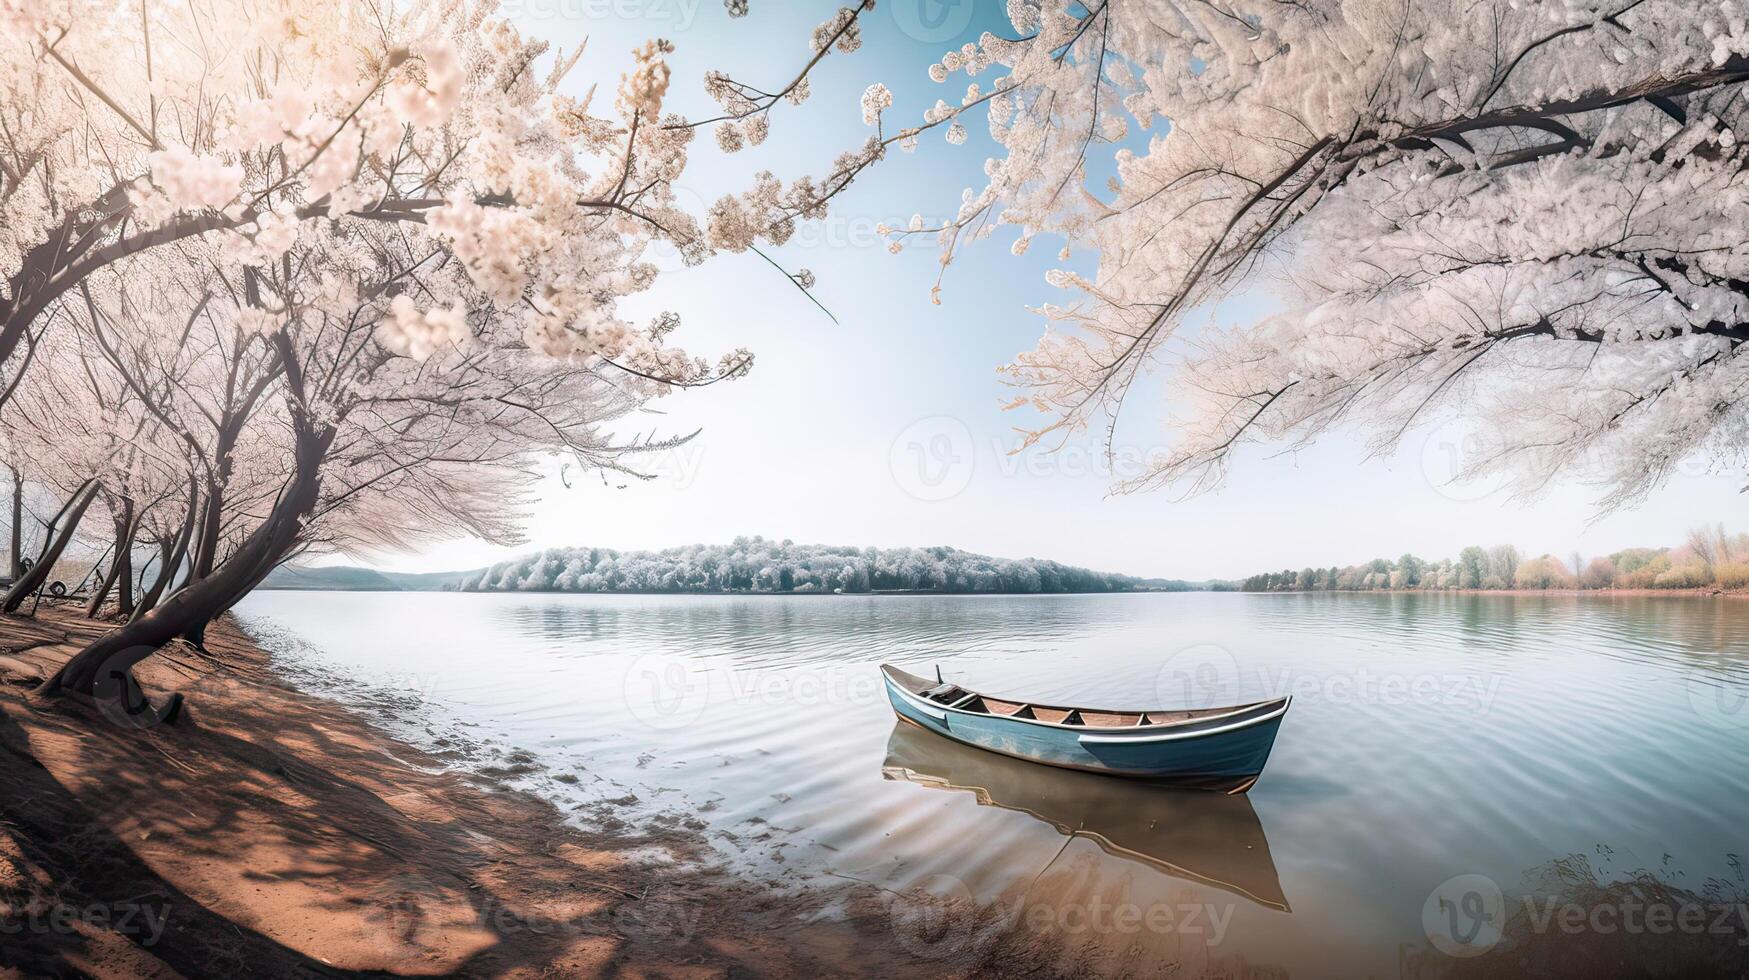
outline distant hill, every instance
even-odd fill
[[[345,566],[283,566],[269,575],[261,588],[288,590],[382,591],[508,591],[608,593],[802,594],[873,593],[1003,594],[1221,591],[1234,588],[1233,583],[1136,577],[1069,566],[1051,560],[994,558],[947,547],[885,549],[814,545],[742,537],[727,545],[696,545],[653,552],[574,547],[548,549],[479,570],[402,574]]]
[[[471,572],[396,573],[346,566],[281,566],[269,574],[259,588],[271,590],[348,591],[434,591],[453,587]]]
[[[673,593],[860,594],[883,593],[1005,594],[1188,591],[1204,587],[1179,580],[1149,579],[1092,570],[1037,558],[997,558],[943,546],[920,548],[883,548],[802,544],[743,536],[726,545],[694,545],[651,552],[579,547],[552,548],[498,564],[464,577],[460,590],[607,593]]]

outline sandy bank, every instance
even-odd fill
[[[417,748],[394,741],[339,705],[295,692],[272,673],[266,656],[227,620],[210,631],[208,654],[180,647],[141,666],[140,681],[153,695],[183,691],[188,707],[179,723],[139,732],[87,705],[41,701],[28,694],[33,684],[106,625],[46,605],[37,619],[0,618],[0,930],[0,976],[317,976],[376,970],[399,975],[536,976],[791,976],[980,973],[995,963],[910,963],[875,890],[852,885],[835,903],[842,913],[821,921],[819,897],[784,896],[737,880],[701,858],[706,846],[683,822],[598,834],[579,829],[539,798],[449,771]]]

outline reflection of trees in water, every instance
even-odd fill
[[[1649,978],[1743,977],[1749,974],[1749,890],[1738,855],[1729,855],[1725,875],[1709,877],[1693,888],[1680,883],[1685,873],[1668,867],[1656,872],[1642,868],[1617,874],[1599,866],[1588,855],[1576,854],[1550,861],[1525,873],[1523,887],[1506,898],[1503,937],[1482,955],[1457,959],[1430,947],[1405,954],[1402,975],[1407,980],[1517,977],[1566,978],[1644,977]],[[1602,845],[1597,850],[1601,864],[1613,855]],[[1657,928],[1647,916],[1654,907],[1669,911],[1656,913]]]
[[[1749,602],[1740,598],[1692,596],[1511,595],[1429,592],[1425,593],[1302,593],[1270,596],[1249,604],[1245,612],[1263,624],[1299,633],[1312,624],[1324,630],[1351,628],[1369,635],[1382,631],[1409,639],[1419,637],[1445,644],[1454,639],[1499,653],[1543,649],[1554,636],[1570,644],[1578,637],[1588,652],[1631,661],[1668,660],[1673,655],[1704,666],[1749,671]]]

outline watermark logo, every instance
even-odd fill
[[[614,911],[613,918],[616,930],[622,935],[661,947],[677,947],[689,944],[696,933],[701,914],[700,908],[665,895],[651,895],[640,901],[624,903]]]
[[[703,0],[503,0],[499,8],[501,14],[512,20],[523,22],[548,21],[602,21],[641,22],[661,26],[669,32],[686,31],[694,24]]]
[[[424,949],[442,925],[436,920],[445,903],[444,897],[435,884],[423,876],[409,872],[389,879],[373,890],[370,906],[366,912],[366,927],[375,938],[403,954]]]
[[[1289,665],[1273,668],[1264,663],[1242,668],[1233,653],[1218,644],[1206,643],[1184,647],[1169,657],[1156,676],[1154,693],[1156,704],[1187,709],[1224,707],[1254,700],[1292,697],[1302,701],[1325,704],[1470,708],[1482,716],[1491,711],[1508,677],[1505,673],[1433,672],[1407,673],[1375,670],[1364,665],[1338,671],[1311,671]]]
[[[936,874],[921,878],[903,891],[891,892],[887,910],[889,922],[896,940],[904,949],[922,958],[933,960],[949,960],[964,954],[969,947],[977,926],[978,904],[963,881],[950,875]]]
[[[975,0],[890,0],[888,5],[895,23],[905,35],[923,43],[938,43],[958,38],[970,24],[974,12]]]
[[[108,657],[98,670],[91,691],[99,711],[107,720],[121,728],[139,731],[148,730],[175,719],[180,712],[180,701],[175,696],[161,704],[152,703],[135,679],[132,670],[133,666],[156,654],[158,647],[135,645],[120,650]]]
[[[985,905],[978,902],[964,883],[951,875],[928,875],[901,891],[887,892],[889,918],[897,943],[911,953],[937,963],[977,955],[1016,932],[1055,943],[1084,941],[1085,937],[1150,934],[1198,936],[1207,947],[1221,944],[1227,934],[1237,905],[1204,901],[1187,892],[1173,901],[1142,904],[1108,900],[1096,894],[1083,901],[1029,901],[1023,896],[1011,904],[998,900]]]
[[[20,905],[8,904],[0,905],[0,937],[15,937],[31,935],[75,935],[82,932],[105,931],[136,938],[141,947],[152,948],[161,940],[167,927],[171,907],[168,903],[146,904],[136,902],[100,903],[78,906],[34,900]]]
[[[1743,686],[1730,684],[1716,678],[1703,675],[1692,675],[1686,681],[1687,694],[1692,710],[1713,727],[1726,731],[1740,731],[1749,728],[1749,693]]]
[[[1423,907],[1423,928],[1434,949],[1456,958],[1478,957],[1505,943],[1518,944],[1539,937],[1614,936],[1682,936],[1713,939],[1720,948],[1739,950],[1749,946],[1749,904],[1689,894],[1643,882],[1620,882],[1602,891],[1586,891],[1584,900],[1566,896],[1525,894],[1508,902],[1495,880],[1480,874],[1460,874],[1442,883],[1428,895]]]
[[[1422,446],[1421,459],[1423,474],[1429,485],[1442,495],[1454,500],[1468,502],[1484,499],[1501,490],[1507,484],[1504,475],[1497,473],[1478,478],[1470,478],[1469,473],[1483,452],[1483,439],[1475,430],[1460,419],[1454,419],[1441,425],[1429,433]]]
[[[1453,877],[1440,884],[1428,896],[1422,909],[1422,921],[1425,933],[1433,947],[1448,955],[1460,958],[1474,957],[1490,951],[1500,940],[1505,928],[1505,899],[1497,883],[1485,875],[1465,874]]]
[[[634,717],[656,730],[674,730],[696,723],[710,705],[734,705],[743,709],[787,710],[795,707],[870,705],[885,702],[885,688],[878,674],[870,670],[848,667],[777,672],[701,666],[677,657],[653,654],[640,657],[629,666],[624,681],[624,698]]]
[[[919,500],[936,502],[948,500],[965,490],[975,473],[975,451],[972,434],[963,421],[950,416],[931,416],[919,420],[906,427],[894,440],[889,450],[889,466],[893,479],[900,489]]]
[[[650,728],[664,731],[684,728],[696,722],[708,706],[710,691],[710,674],[696,669],[685,659],[669,655],[647,654],[637,658],[629,665],[623,680],[622,692],[625,703],[632,716]]]
[[[1237,660],[1230,651],[1216,644],[1206,643],[1185,647],[1171,656],[1157,675],[1155,685],[1156,703],[1190,709],[1211,708],[1235,703],[1239,699],[1240,683],[1240,668]]]

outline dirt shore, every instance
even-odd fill
[[[274,675],[267,657],[230,621],[214,624],[206,653],[182,646],[143,664],[138,677],[150,695],[183,692],[188,705],[178,722],[137,731],[128,718],[64,700],[44,702],[30,688],[87,640],[110,626],[46,605],[35,619],[0,617],[0,976],[156,977],[381,975],[706,977],[978,974],[998,970],[998,951],[984,950],[972,963],[910,962],[875,889],[852,886],[831,917],[819,917],[819,899],[788,896],[738,880],[701,857],[707,845],[682,821],[600,835],[579,829],[539,798],[449,770],[417,748],[395,741],[334,702],[300,694]]]

